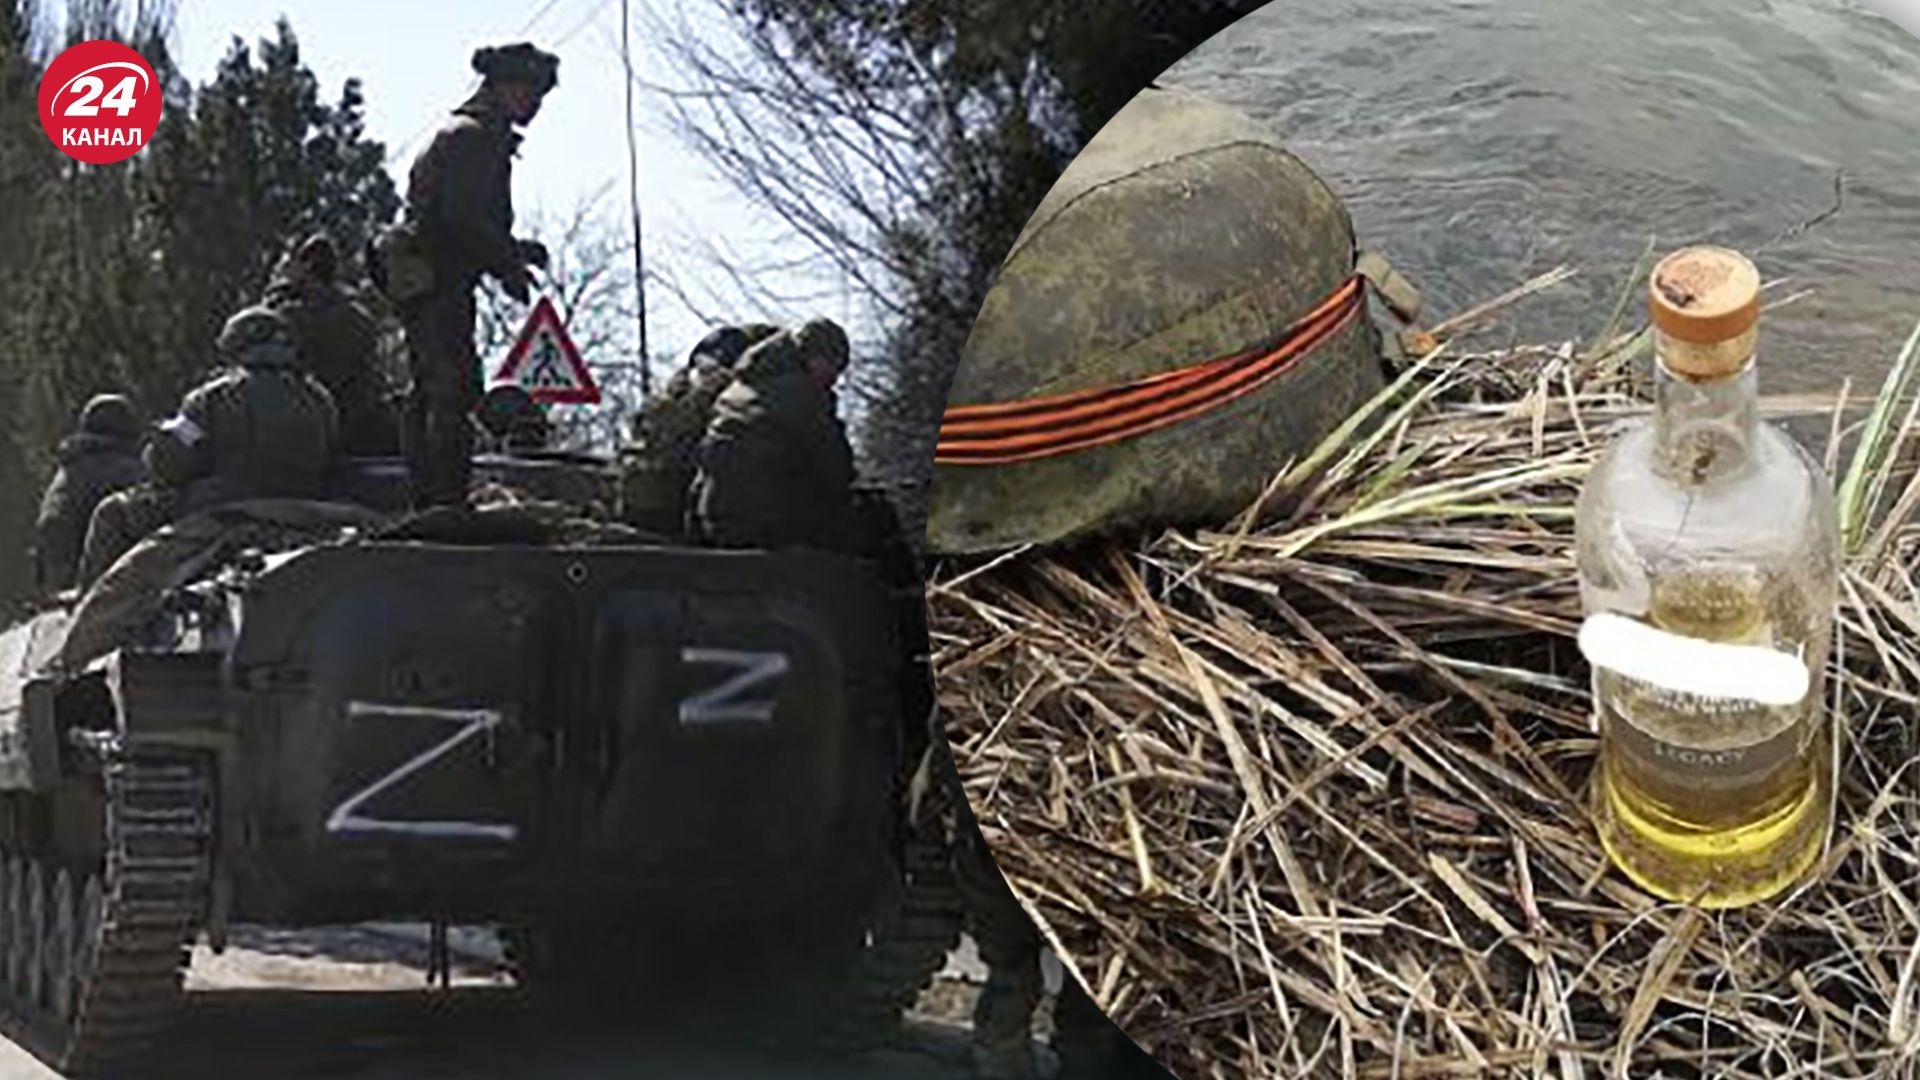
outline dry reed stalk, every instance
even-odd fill
[[[1620,423],[1646,410],[1628,371],[1645,365],[1646,333],[1620,334],[1617,319],[1595,346],[1472,352],[1450,345],[1411,368],[1371,410],[1377,426],[1342,429],[1308,461],[1281,469],[1256,518],[1065,553],[1024,550],[985,565],[943,567],[929,589],[941,702],[971,800],[1010,881],[1128,1028],[1181,1076],[1875,1076],[1912,1072],[1920,1060],[1920,808],[1915,789],[1913,708],[1920,693],[1920,609],[1912,567],[1920,548],[1920,488],[1897,464],[1915,431],[1914,409],[1896,407],[1920,369],[1911,341],[1860,440],[1876,454],[1845,480],[1855,555],[1846,572],[1831,685],[1841,779],[1838,822],[1818,877],[1769,905],[1711,916],[1649,899],[1607,866],[1582,802],[1593,752],[1585,668],[1571,642],[1581,614],[1572,561],[1572,509],[1584,472]],[[1829,412],[1840,433],[1842,409],[1803,397],[1770,403],[1773,414]]]

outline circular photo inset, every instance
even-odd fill
[[[1920,41],[1865,6],[1825,0],[1520,4],[1387,0],[1266,6],[1199,49],[1121,110],[1071,165],[1011,249],[964,352],[939,432],[928,528],[934,666],[956,774],[1024,919],[974,935],[1011,974],[989,981],[985,1010],[1025,1034],[1034,1002],[1033,955],[1056,956],[1068,986],[1053,1021],[1069,1036],[1069,1001],[1091,1001],[1177,1076],[1883,1076],[1908,1063],[1920,1001],[1910,765],[1920,654],[1913,568],[1920,557],[1920,187]]]

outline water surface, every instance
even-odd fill
[[[1625,276],[1652,236],[1662,250],[1700,241],[1754,251],[1764,274],[1815,294],[1769,315],[1764,330],[1762,385],[1775,390],[1829,389],[1850,376],[1861,391],[1873,387],[1920,315],[1920,40],[1863,6],[1839,0],[1276,0],[1197,50],[1162,80],[1226,101],[1267,120],[1348,200],[1364,243],[1384,249],[1421,286],[1438,314],[1461,310],[1565,261],[1580,266],[1582,277],[1518,311],[1503,332],[1529,340],[1583,338],[1601,330]],[[1846,175],[1843,210],[1797,236],[1781,235],[1832,206],[1836,171]]]

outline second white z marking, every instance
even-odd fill
[[[451,821],[398,821],[363,816],[359,810],[372,799],[392,789],[467,742],[502,725],[504,717],[500,711],[481,709],[452,709],[382,704],[356,701],[349,704],[348,715],[352,718],[428,719],[461,725],[455,733],[427,749],[340,803],[326,821],[328,833],[383,833],[435,837],[491,839],[510,842],[517,838],[517,828],[512,824]]]
[[[682,661],[688,664],[722,665],[734,668],[737,673],[718,685],[687,697],[679,703],[679,723],[684,726],[730,723],[770,724],[777,704],[771,698],[751,699],[746,697],[749,691],[780,678],[791,669],[786,654],[711,648],[689,647],[682,650]]]

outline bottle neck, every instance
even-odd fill
[[[1752,461],[1758,425],[1757,367],[1750,352],[1742,365],[1730,374],[1715,378],[1691,377],[1674,372],[1664,357],[1656,361],[1654,429],[1660,469],[1670,479],[1684,486],[1698,486],[1739,472]]]

